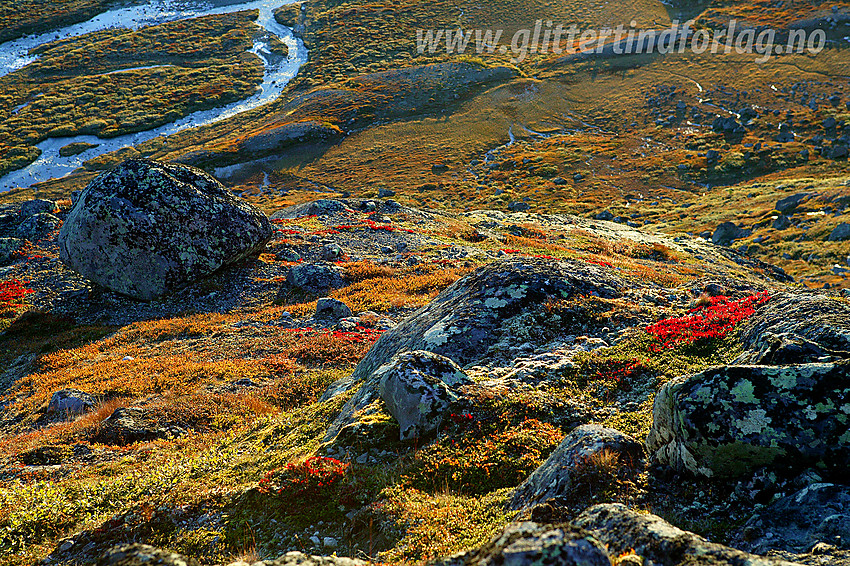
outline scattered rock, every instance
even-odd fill
[[[49,402],[47,410],[48,413],[63,416],[69,416],[79,414],[91,410],[95,405],[95,399],[88,393],[74,389],[63,389],[53,393]]]
[[[573,474],[578,467],[591,462],[593,457],[606,451],[616,454],[619,465],[630,467],[635,470],[639,469],[638,462],[643,458],[643,444],[616,430],[603,427],[599,425],[582,425],[573,430],[543,464],[516,489],[509,503],[510,507],[515,510],[528,509],[547,500],[564,496],[573,488]]]
[[[426,436],[437,429],[453,404],[458,400],[457,388],[472,383],[457,364],[445,357],[425,351],[403,352],[395,356],[386,364],[380,367],[370,379],[378,383],[378,392],[388,411],[400,423],[400,440],[407,440]]]
[[[731,244],[731,242],[745,236],[745,232],[738,226],[731,222],[724,222],[716,228],[712,235],[712,242],[717,245],[727,246]]]
[[[228,566],[367,566],[367,562],[361,560],[346,557],[330,556],[315,556],[307,555],[297,551],[291,551],[278,558],[273,560],[265,560],[249,564],[246,562],[234,562]]]
[[[807,487],[796,493],[786,496],[756,512],[737,533],[734,543],[739,548],[755,553],[764,554],[771,550],[779,550],[798,553],[806,552],[819,544],[831,543],[836,541],[850,541],[850,487],[826,483],[817,483]]]
[[[178,427],[165,425],[145,409],[141,407],[121,407],[116,409],[108,418],[104,420],[99,431],[92,440],[96,442],[113,445],[124,445],[161,438],[178,436],[186,432]]]
[[[513,201],[508,204],[508,209],[512,212],[521,212],[526,211],[530,209],[530,205],[527,203],[519,201]]]
[[[344,271],[341,267],[331,264],[316,262],[312,263],[303,263],[292,267],[287,275],[287,282],[297,288],[314,293],[321,293],[326,292],[331,289],[343,287],[344,285],[343,275]]]
[[[798,194],[791,195],[778,200],[775,206],[775,209],[782,214],[786,214],[795,210],[800,203],[800,202],[810,196],[810,193],[796,193]]]
[[[322,217],[337,214],[355,212],[341,201],[332,199],[319,199],[319,200],[292,206],[278,211],[271,215],[270,219],[293,219],[308,216],[318,216]]]
[[[260,252],[271,237],[271,225],[263,213],[237,198],[213,177],[198,169],[146,160],[128,160],[92,181],[71,210],[59,234],[60,258],[71,268],[100,285],[119,293],[141,300],[151,300],[181,288],[223,267]]]
[[[612,563],[603,545],[597,540],[585,532],[570,525],[544,525],[530,522],[508,524],[504,530],[479,549],[452,556],[436,562],[435,566],[610,566]]]
[[[390,198],[394,196],[395,196],[396,192],[392,190],[384,188],[380,188],[378,191],[378,198]]]
[[[696,534],[676,528],[656,515],[638,513],[621,504],[600,504],[587,509],[573,521],[573,525],[586,530],[604,545],[613,556],[632,552],[644,559],[642,564],[656,564],[666,566],[743,566],[793,566],[790,562],[757,556],[705,540]]]
[[[317,302],[316,310],[315,314],[317,318],[328,318],[336,320],[353,316],[349,307],[339,300],[331,298],[320,298]]]
[[[772,228],[779,230],[785,230],[791,226],[790,219],[786,215],[782,214],[775,219],[772,224]]]
[[[27,466],[50,465],[59,465],[65,462],[73,455],[73,451],[69,446],[57,445],[45,445],[21,453],[19,457],[22,463]]]
[[[341,247],[337,244],[325,244],[322,249],[322,259],[326,261],[337,261],[343,257],[344,253]]]
[[[806,364],[776,367],[766,366],[730,366],[710,369],[692,376],[681,377],[668,382],[656,396],[653,409],[653,423],[646,445],[656,460],[677,470],[707,477],[737,477],[763,466],[777,465],[782,467],[821,466],[839,469],[850,464],[850,436],[847,432],[847,409],[850,405],[850,363]]]

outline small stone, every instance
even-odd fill
[[[23,218],[27,218],[36,214],[45,213],[52,213],[58,208],[54,201],[43,199],[34,199],[32,200],[26,201],[21,204],[20,215]]]
[[[342,258],[344,254],[343,250],[338,244],[333,243],[329,244],[324,244],[322,251],[322,259],[326,261],[336,261]]]
[[[330,537],[324,537],[323,539],[323,543],[324,547],[333,549],[337,547],[338,546],[338,542],[336,538]]]
[[[843,241],[850,240],[850,223],[841,223],[833,229],[828,238],[828,241]]]
[[[316,310],[315,314],[317,318],[323,318],[340,319],[350,317],[352,316],[352,312],[348,306],[343,303],[343,302],[333,298],[320,298],[317,302]]]
[[[513,201],[508,204],[508,209],[512,212],[522,212],[526,211],[530,209],[530,205],[527,203],[519,201]]]
[[[318,263],[303,263],[292,267],[287,275],[287,282],[296,287],[314,293],[326,292],[327,290],[344,286],[344,281],[342,276],[343,270],[338,266],[332,264]]]

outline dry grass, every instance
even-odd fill
[[[416,308],[426,305],[444,289],[471,271],[473,268],[457,268],[428,264],[412,267],[396,268],[376,265],[370,262],[357,262],[346,265],[347,277],[354,282],[343,288],[331,291],[329,296],[343,302],[355,313],[366,311],[384,313],[404,308]],[[298,317],[309,316],[315,311],[316,303],[301,303],[285,307],[291,314]]]

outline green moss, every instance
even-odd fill
[[[618,430],[635,438],[642,441],[646,438],[652,425],[652,414],[651,405],[646,409],[640,411],[620,412],[615,414],[603,422],[604,426]]]

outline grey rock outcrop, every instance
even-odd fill
[[[118,545],[106,552],[97,562],[98,566],[199,566],[198,561],[180,554],[167,551],[146,544],[132,543]]]
[[[663,566],[744,566],[790,566],[794,563],[754,555],[715,543],[710,542],[695,534],[677,528],[655,515],[638,513],[621,504],[600,504],[587,509],[573,521],[573,525],[584,529],[606,546],[610,554],[619,555],[633,551],[643,559],[642,563]]]
[[[93,440],[104,444],[123,445],[160,438],[178,436],[186,431],[182,429],[159,422],[149,411],[141,407],[120,407],[104,420],[100,429]]]
[[[550,297],[568,298],[578,294],[611,297],[619,296],[625,284],[615,275],[605,268],[580,262],[525,258],[499,261],[482,267],[448,287],[430,303],[381,336],[350,376],[331,385],[321,399],[326,400],[358,386],[395,355],[404,351],[424,350],[445,356],[462,366],[483,358],[503,326],[512,317],[543,302]],[[364,385],[346,404],[326,435],[326,441],[334,438],[341,428],[350,423],[354,414],[378,399],[377,388]]]
[[[21,203],[20,214],[21,218],[27,218],[36,214],[43,213],[53,213],[57,207],[54,201],[43,199],[33,199]]]
[[[820,362],[824,356],[840,359],[850,357],[850,307],[845,302],[824,294],[803,292],[784,292],[773,295],[769,301],[760,307],[752,317],[740,325],[740,336],[745,352],[734,361],[735,365],[748,364],[771,365]]]
[[[725,222],[716,227],[712,235],[712,242],[717,245],[727,246],[731,244],[731,242],[745,236],[746,232],[732,222]]]
[[[317,303],[315,316],[318,318],[326,318],[336,320],[352,316],[352,313],[349,307],[339,300],[325,297],[318,299]]]
[[[828,238],[829,241],[841,241],[850,240],[850,223],[841,223],[834,228],[830,234]]]
[[[585,465],[595,455],[608,451],[616,455],[621,465],[638,469],[637,465],[643,456],[643,445],[636,440],[616,430],[596,425],[582,425],[573,430],[539,468],[532,473],[515,491],[510,501],[510,508],[515,509],[528,509],[549,499],[561,497],[570,491],[573,485],[573,475],[579,466]]]
[[[504,530],[481,548],[444,559],[435,563],[436,566],[611,566],[612,562],[602,544],[586,533],[569,525],[545,525],[532,522],[508,524]]]
[[[19,238],[34,242],[42,239],[52,231],[60,227],[62,223],[60,219],[52,214],[48,213],[38,213],[30,216],[21,222],[15,231],[15,235]]]
[[[260,252],[271,237],[271,225],[264,214],[247,203],[235,197],[217,180],[203,171],[189,167],[144,160],[128,160],[93,180],[86,188],[71,210],[59,234],[60,259],[75,271],[108,289],[140,300],[151,300],[184,287],[199,278]]]
[[[16,238],[4,238],[0,237],[0,267],[14,261],[17,252],[22,249],[25,244],[23,240]]]
[[[60,415],[70,415],[82,413],[91,410],[95,404],[95,400],[89,393],[74,389],[63,389],[53,393],[48,405],[47,412]]]

